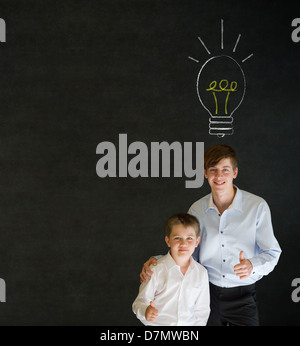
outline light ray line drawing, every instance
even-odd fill
[[[211,54],[211,53],[206,46],[201,38],[202,37],[198,37],[199,40],[203,46],[206,50],[209,55]]]
[[[199,60],[196,59],[190,56],[188,58],[192,60],[197,63],[199,63]]]
[[[235,52],[240,39],[241,35],[240,33],[235,44],[234,49],[233,47],[233,52]]]
[[[246,80],[245,75],[240,63],[234,58],[224,52],[218,55],[214,55],[204,62],[200,69],[197,76],[196,87],[198,98],[202,106],[210,114],[209,123],[209,134],[218,136],[220,138],[234,133],[233,126],[233,115],[242,103],[244,99],[246,91]],[[224,20],[221,18],[221,50],[224,51]],[[232,51],[234,54],[242,36],[239,33]],[[201,37],[197,37],[209,55],[212,55],[203,41]],[[189,56],[188,58],[196,63],[200,63],[200,59]],[[243,63],[255,55],[252,53],[241,61]]]
[[[224,47],[224,43],[223,41],[224,33],[224,21],[225,20],[221,19],[221,48],[223,51]]]
[[[242,64],[243,63],[247,60],[251,58],[254,54],[253,53],[249,55],[249,56],[242,60]]]

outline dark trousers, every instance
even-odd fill
[[[256,295],[255,284],[246,286],[241,286],[230,288],[221,288],[210,283],[210,305],[211,311],[207,326],[258,326],[259,324],[258,313],[256,301]]]

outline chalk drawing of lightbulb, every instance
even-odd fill
[[[209,122],[209,135],[216,135],[220,138],[234,133],[233,124],[233,115],[241,104],[244,98],[246,90],[246,81],[244,72],[240,64],[231,55],[220,54],[211,57],[203,63],[198,74],[196,87],[199,100],[201,104],[210,115]],[[224,21],[221,19],[221,50],[225,49],[223,40],[224,34]],[[201,38],[197,37],[209,55],[212,55]],[[241,34],[239,34],[232,52],[235,52],[241,36]],[[243,63],[254,55],[251,54],[241,61]],[[199,63],[199,60],[189,57],[192,61]]]
[[[207,61],[205,63],[200,70],[197,80],[197,91],[199,99],[202,105],[210,114],[209,125],[209,134],[221,137],[233,134],[233,114],[241,104],[244,98],[246,87],[246,82],[243,70],[239,64],[230,56],[222,55],[213,57]]]

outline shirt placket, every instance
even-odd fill
[[[181,298],[183,287],[185,276],[180,272],[180,268],[178,275],[179,277],[178,281],[180,282],[179,287],[179,291],[178,298],[179,296],[178,303],[178,309],[177,324],[180,325],[182,324],[181,317],[182,316],[184,311],[183,312],[184,306],[182,306],[181,302],[183,299]]]
[[[227,251],[226,234],[226,230],[227,220],[226,222],[227,216],[227,210],[225,210],[222,215],[219,214],[220,219],[219,226],[219,237],[221,253],[221,283],[222,287],[226,287],[227,283],[227,279],[226,275],[228,274],[227,265]]]

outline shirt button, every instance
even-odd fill
[[[219,232],[222,234],[223,234],[223,231]]]
[[[225,278],[225,275],[222,275],[223,278]]]
[[[224,247],[224,244],[222,244],[222,247]]]
[[[227,260],[223,259],[223,263],[224,262]]]

